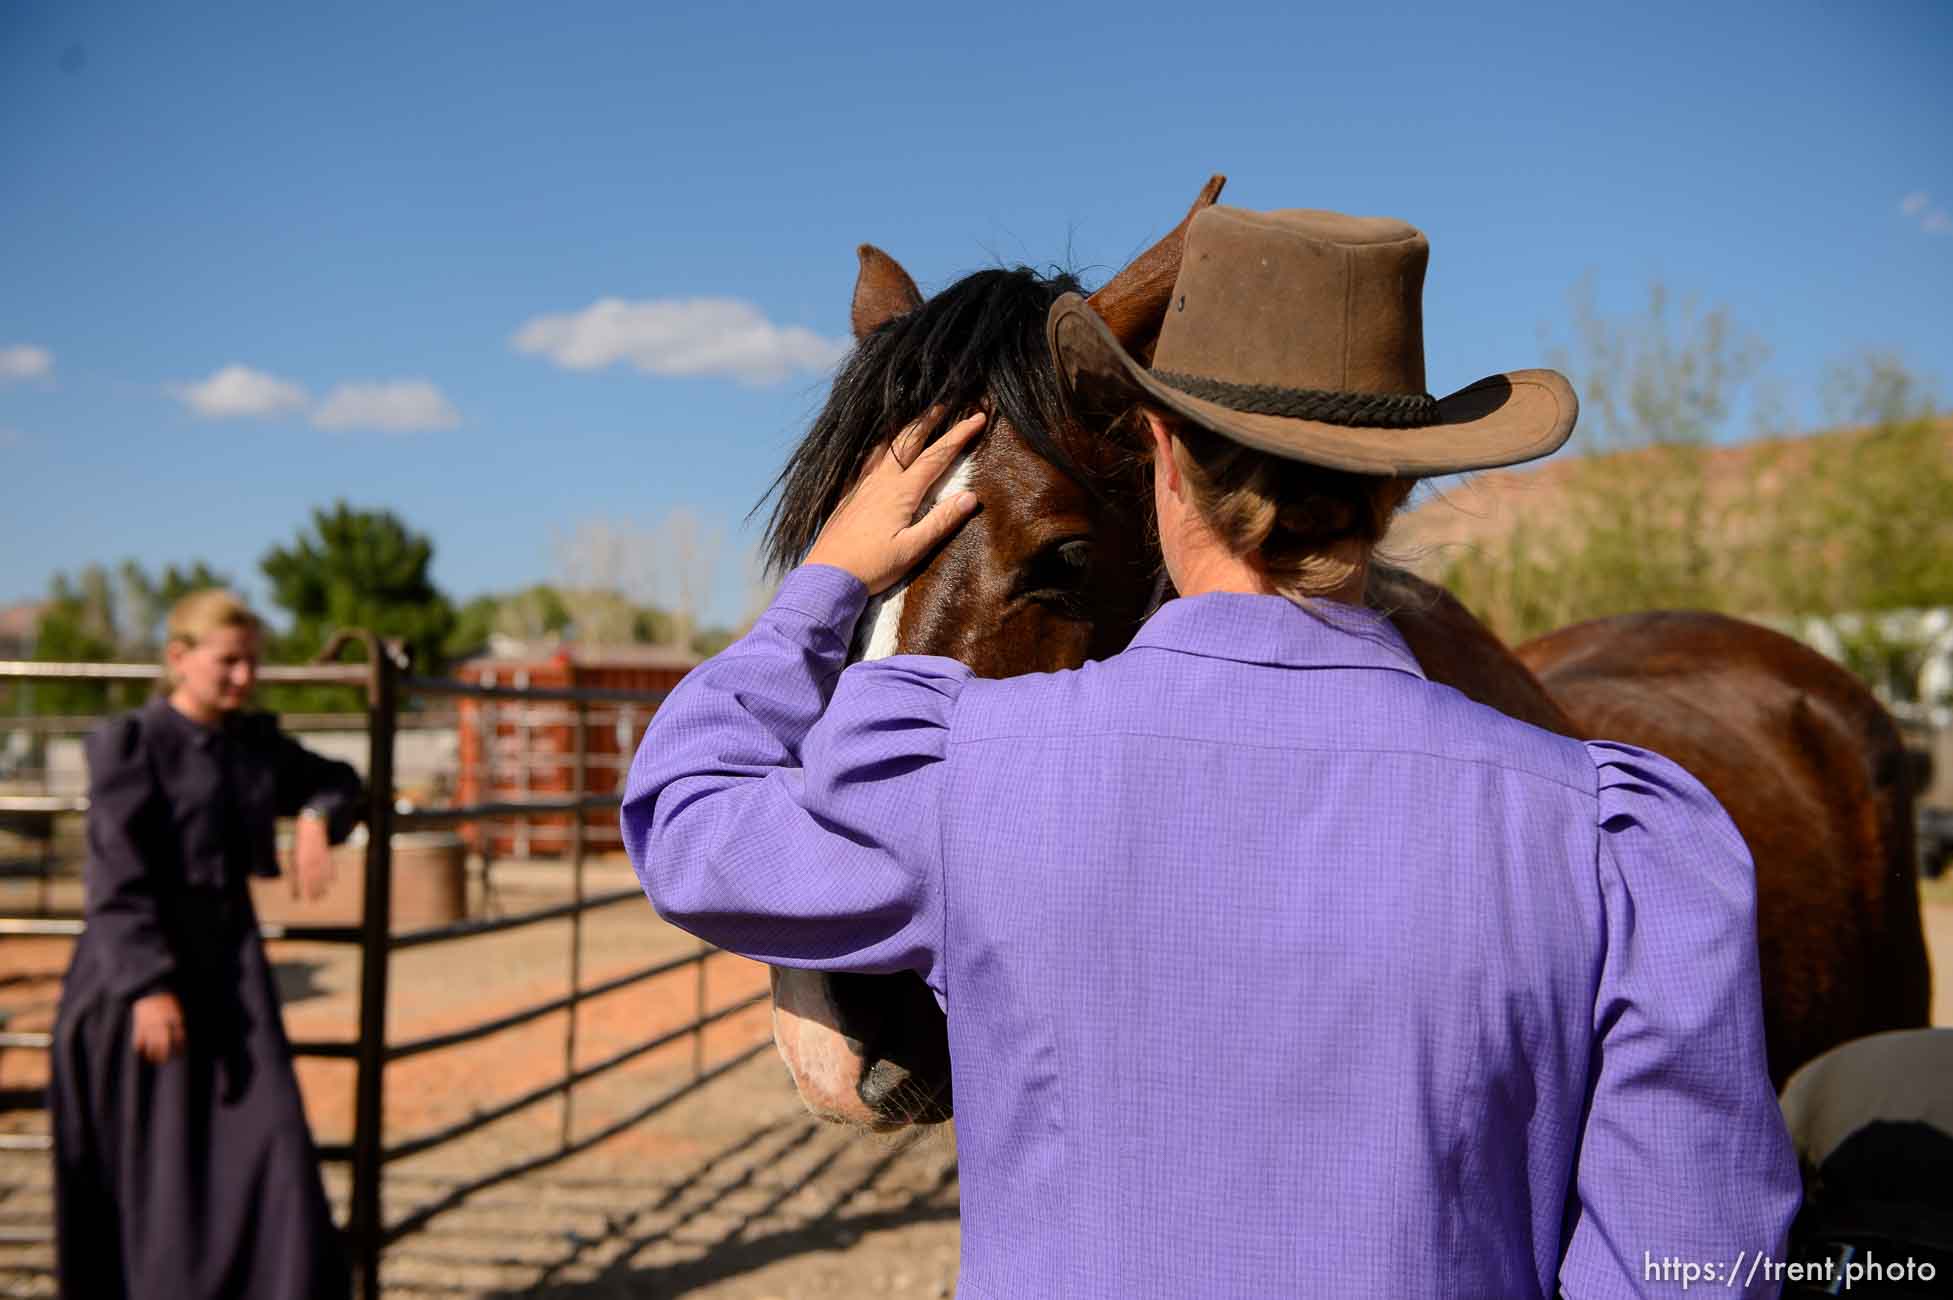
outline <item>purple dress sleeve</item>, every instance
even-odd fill
[[[1568,1297],[1636,1296],[1675,1289],[1680,1274],[1662,1272],[1664,1259],[1739,1270],[1733,1282],[1724,1273],[1710,1279],[1720,1294],[1775,1295],[1778,1283],[1751,1266],[1760,1252],[1778,1262],[1802,1193],[1794,1155],[1769,1077],[1764,1042],[1756,938],[1754,867],[1746,845],[1720,805],[1695,779],[1666,758],[1628,746],[1595,741],[1587,746],[1598,770],[1599,832],[1596,868],[1605,921],[1606,954],[1596,1002],[1592,1090],[1578,1157],[1572,1229],[1560,1276]]]
[[[123,1000],[155,989],[171,980],[178,964],[159,917],[158,882],[147,860],[157,842],[168,842],[168,814],[146,749],[139,715],[128,715],[113,720],[90,735],[85,746],[89,770],[89,804],[86,816],[87,861],[84,869],[86,926],[108,958],[108,993]]]
[[[621,813],[624,844],[647,895],[664,918],[715,945],[779,966],[871,972],[916,971],[939,991],[943,907],[940,812],[950,713],[970,671],[953,660],[905,656],[841,668],[867,591],[857,579],[827,565],[795,569],[748,635],[687,675],[659,710],[642,739],[628,778]]]

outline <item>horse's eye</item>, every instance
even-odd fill
[[[1028,599],[1056,603],[1071,602],[1087,584],[1091,572],[1092,544],[1088,539],[1072,538],[1043,547],[1029,562],[1019,584],[1019,591]]]

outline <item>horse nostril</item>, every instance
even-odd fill
[[[862,1075],[856,1090],[861,1101],[872,1109],[881,1110],[910,1080],[910,1072],[903,1067],[884,1059],[877,1059]]]

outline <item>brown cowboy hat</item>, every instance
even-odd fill
[[[1149,367],[1134,360],[1081,295],[1065,294],[1051,308],[1047,334],[1067,398],[1107,411],[1142,397],[1230,439],[1279,456],[1360,473],[1422,476],[1513,464],[1550,454],[1565,442],[1575,424],[1578,402],[1566,378],[1551,370],[1523,370],[1492,376],[1439,399],[1425,392],[1421,294],[1429,247],[1425,235],[1403,222],[1309,210],[1257,212],[1215,205],[1191,218],[1181,267]]]

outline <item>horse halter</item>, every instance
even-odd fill
[[[1150,619],[1167,602],[1177,597],[1178,594],[1162,561],[1147,603],[1139,619],[1141,624]]]

